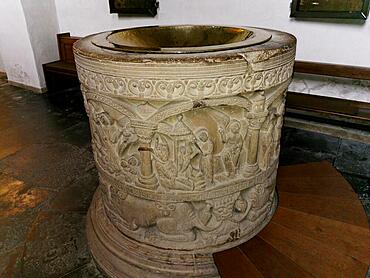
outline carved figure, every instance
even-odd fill
[[[162,186],[168,189],[172,189],[175,188],[175,178],[176,168],[172,160],[169,159],[170,154],[170,150],[167,142],[167,140],[159,136],[155,140],[154,150],[153,148],[152,152],[155,162],[155,167],[159,176],[160,181]]]
[[[210,140],[209,135],[207,129],[203,128],[201,128],[201,129],[197,131],[196,136],[197,137],[196,144],[200,151],[200,169],[207,184],[208,183],[213,183],[213,178],[214,174],[213,167],[213,142]]]
[[[189,142],[185,142],[184,144],[180,145],[179,149],[178,158],[178,167],[179,165],[178,174],[178,178],[190,179],[193,174],[192,160],[197,154],[197,153],[193,148],[191,143]]]
[[[126,159],[122,159],[121,162],[121,166],[126,175],[123,175],[124,180],[129,183],[133,183],[136,179],[139,171],[140,162],[138,158],[134,156],[130,156],[126,161]]]
[[[273,157],[275,152],[275,148],[273,139],[273,135],[276,123],[276,119],[274,111],[271,111],[269,115],[265,121],[262,127],[260,140],[259,157],[259,164],[260,168],[265,169],[269,166],[270,162]]]
[[[279,157],[280,147],[281,130],[283,123],[283,115],[285,106],[283,102],[279,107],[277,110],[276,115],[276,122],[275,127],[273,133],[273,140],[275,148],[274,155],[274,157]]]
[[[112,138],[111,142],[117,145],[117,150],[120,157],[124,156],[128,146],[132,143],[136,142],[137,138],[133,128],[131,128],[127,119],[125,118],[121,118],[120,120],[116,121],[113,122],[112,130],[113,130],[112,134]]]
[[[221,136],[224,147],[222,151],[221,155],[227,175],[233,177],[236,175],[240,153],[243,144],[243,140],[240,131],[241,126],[239,121],[235,120],[231,120],[229,124],[228,131],[226,134],[223,128],[219,128],[219,132]]]

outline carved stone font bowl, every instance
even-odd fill
[[[275,186],[279,152],[279,142],[284,110],[285,94],[292,75],[296,41],[292,35],[277,31],[246,27],[208,26],[155,26],[100,33],[80,40],[74,46],[76,63],[92,134],[92,145],[100,182],[89,211],[87,226],[89,245],[93,256],[100,268],[110,277],[219,277],[212,258],[213,253],[241,244],[257,234],[270,220],[276,208]]]
[[[138,52],[147,53],[188,53],[216,51],[249,46],[265,42],[271,38],[271,34],[263,30],[252,28],[236,27],[214,26],[205,26],[181,25],[179,26],[160,26],[142,27],[122,30],[113,32],[106,37],[94,41],[95,45],[110,49],[120,51]]]

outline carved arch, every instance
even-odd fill
[[[213,99],[207,99],[196,101],[189,101],[174,103],[169,104],[163,107],[155,114],[148,118],[148,121],[158,123],[170,117],[193,110],[194,108],[211,107],[224,105],[233,106],[237,106],[245,109],[249,111],[251,107],[251,101],[243,97],[239,96],[232,97]]]
[[[125,115],[131,119],[142,119],[140,115],[135,112],[130,106],[124,103],[118,103],[113,99],[107,96],[101,95],[103,94],[93,93],[86,93],[86,97],[87,101],[91,100],[95,101],[100,102]]]

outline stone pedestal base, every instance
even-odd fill
[[[208,248],[204,250],[188,251],[163,249],[140,243],[122,234],[111,222],[105,213],[100,190],[98,189],[91,204],[87,220],[87,233],[89,246],[93,257],[103,272],[110,277],[154,278],[173,277],[185,278],[192,277],[214,278],[219,277],[218,272],[213,260],[212,253],[228,249],[247,241],[263,229],[271,219],[277,207],[277,196],[275,193],[271,208],[266,214],[262,222],[254,231],[243,237],[235,241],[225,244],[218,248]]]

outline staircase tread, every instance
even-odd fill
[[[256,266],[258,270],[262,273],[264,277],[269,277],[273,278],[278,277],[290,278],[299,277],[303,278],[306,277],[313,277],[294,262],[262,239],[257,236],[249,241],[239,246],[239,247],[248,257]]]
[[[355,258],[367,264],[370,264],[370,231],[369,229],[326,218],[282,207],[279,207],[273,217],[272,222],[279,224],[296,232],[320,242],[323,244],[332,246],[334,248],[339,252]]]
[[[255,237],[237,247],[215,254],[215,261],[222,278],[265,277],[320,277],[365,277],[370,263],[370,233],[368,220],[363,207],[352,187],[338,171],[329,162],[312,163],[279,167],[277,181],[277,188],[279,196],[279,206],[270,223]],[[239,254],[244,253],[244,257]]]
[[[346,199],[358,200],[358,196],[353,190],[350,184],[342,177],[288,177],[284,178],[277,178],[277,187],[280,192],[296,193],[305,194],[324,196],[328,196]]]
[[[367,265],[353,258],[343,254],[330,247],[326,246],[315,240],[273,222],[270,222],[261,232],[259,235],[262,239],[284,254],[308,272],[320,277],[363,277],[369,267]]]
[[[256,267],[242,251],[237,247],[231,249],[213,254],[214,261],[218,269],[220,275],[224,278],[262,278],[263,276],[257,269]]]
[[[340,173],[327,161],[323,161],[321,162],[316,162],[303,164],[299,164],[279,167],[278,172],[278,178],[291,177],[289,178],[296,177],[342,177]]]
[[[278,192],[279,198],[279,206],[288,208],[331,219],[366,228],[369,228],[368,220],[363,207],[359,200],[354,200],[323,196],[282,192]]]

